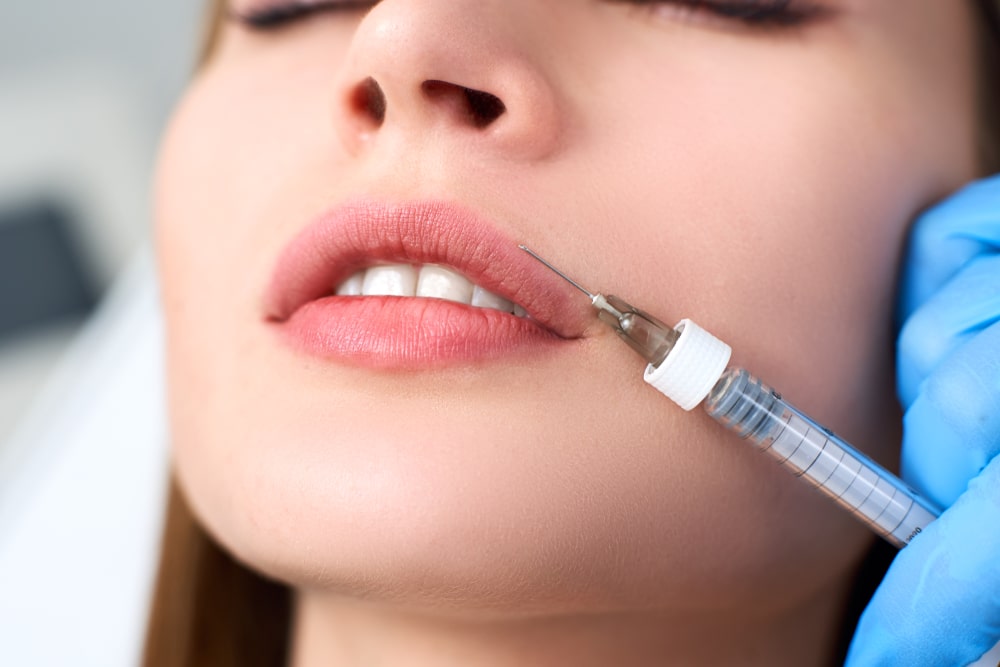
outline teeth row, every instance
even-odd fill
[[[522,307],[480,287],[454,271],[435,265],[424,265],[419,267],[403,264],[373,266],[356,273],[334,288],[338,296],[393,296],[437,298],[474,306],[493,309],[523,317],[527,314]]]

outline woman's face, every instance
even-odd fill
[[[164,141],[157,182],[158,241],[168,329],[173,437],[178,475],[197,513],[216,538],[249,564],[291,583],[422,608],[526,612],[789,607],[848,571],[870,538],[852,518],[696,410],[686,414],[642,382],[643,363],[592,315],[587,300],[515,249],[524,242],[588,287],[614,293],[670,322],[688,316],[734,346],[734,358],[839,433],[891,466],[898,437],[891,372],[893,289],[906,226],[920,208],[974,175],[972,18],[965,4],[930,0],[829,0],[698,3],[609,0],[385,0],[312,14],[265,32],[228,20],[213,56],[189,88]],[[526,308],[529,317],[421,297],[324,297],[361,268],[388,265],[441,265]],[[286,1],[231,0],[231,10],[246,13]],[[725,17],[726,10],[759,5],[761,20]],[[406,273],[386,270],[370,286]]]

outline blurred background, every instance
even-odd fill
[[[127,0],[33,0],[29,3],[0,3],[0,438],[8,433],[79,324],[149,233],[148,197],[150,172],[160,131],[190,71],[197,40],[202,2],[198,0],[143,1]]]
[[[150,238],[150,181],[159,135],[190,74],[200,36],[203,0],[36,0],[20,3],[0,2],[0,592],[0,665],[134,665],[159,530],[158,518],[166,467],[162,396],[162,348]]]

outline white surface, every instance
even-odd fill
[[[150,172],[159,135],[170,110],[189,77],[201,29],[206,0],[176,0],[154,3],[125,0],[32,0],[28,2],[0,2],[0,205],[15,205],[40,195],[58,195],[79,214],[74,231],[83,249],[87,266],[95,275],[98,289],[107,287],[148,233]],[[0,347],[0,444],[9,435],[17,415],[23,412],[75,332],[63,326],[30,333],[30,339],[3,341]]]
[[[47,327],[41,331],[34,331],[16,338],[0,340],[0,457],[2,452],[3,443],[32,402],[35,396],[57,364],[61,355],[74,338],[79,328],[77,321]]]
[[[731,348],[726,344],[690,320],[684,319],[675,328],[680,335],[673,348],[658,367],[649,364],[644,374],[644,380],[685,410],[692,410],[706,397],[724,372],[731,356]]]
[[[108,287],[143,239],[148,236],[148,182],[156,131],[138,94],[117,70],[78,63],[5,73],[0,81],[0,204],[11,206],[40,197],[53,198],[69,210],[73,227],[69,230],[82,252],[83,264],[100,291]],[[36,392],[76,332],[76,323],[66,323],[52,327],[32,330],[13,340],[3,340],[0,349],[0,442],[9,435],[20,413],[30,404]]]
[[[982,658],[968,667],[997,667],[1000,663],[1000,642],[998,642],[992,649],[985,654]]]
[[[138,664],[156,560],[167,479],[166,429],[163,387],[161,319],[158,308],[152,260],[147,250],[136,258],[63,357],[24,419],[0,452],[0,665],[25,666],[123,667]]]

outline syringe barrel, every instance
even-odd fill
[[[797,475],[807,480],[854,514],[874,531],[898,547],[904,546],[941,513],[897,477],[784,401],[779,394],[743,369],[729,368],[722,376],[703,403],[708,414],[725,426],[772,456]]]

